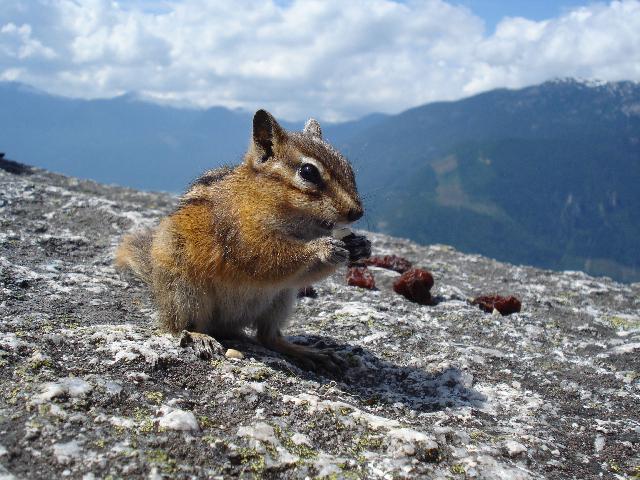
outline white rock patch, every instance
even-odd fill
[[[71,463],[75,460],[81,458],[83,450],[82,445],[80,442],[73,440],[66,443],[59,443],[53,445],[53,451],[54,455],[59,463],[63,464],[67,464]]]
[[[502,446],[504,451],[507,455],[511,457],[515,457],[527,451],[527,447],[520,443],[516,441],[512,440],[508,440],[503,442]]]
[[[172,430],[185,431],[198,431],[200,428],[197,420],[195,416],[192,412],[179,409],[174,409],[170,407],[162,407],[160,410],[161,416],[158,423],[159,427]]]
[[[93,386],[84,380],[76,377],[68,377],[60,379],[58,382],[48,382],[43,384],[41,393],[34,398],[33,403],[38,404],[50,401],[54,398],[62,396],[66,394],[72,397],[78,397],[83,396],[90,392],[93,388]]]
[[[263,422],[259,422],[252,426],[247,426],[239,427],[237,432],[237,436],[254,438],[254,439],[267,442],[272,443],[276,440],[274,428],[268,424]]]

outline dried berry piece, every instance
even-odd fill
[[[368,270],[366,266],[362,267],[357,266],[355,267],[349,267],[346,276],[347,284],[351,286],[355,286],[364,288],[369,289],[375,289],[375,280],[372,273]]]
[[[483,311],[491,313],[495,309],[499,311],[503,315],[508,315],[512,313],[519,312],[521,309],[521,301],[517,298],[513,296],[505,297],[497,295],[491,296],[481,296],[474,299],[471,303],[479,306]]]
[[[393,255],[386,255],[384,256],[375,256],[368,259],[363,262],[368,265],[379,267],[396,271],[396,272],[403,273],[409,270],[412,266],[411,262],[404,258],[399,256]]]
[[[342,240],[345,244],[346,248],[349,252],[349,261],[353,262],[370,256],[371,252],[371,242],[364,236],[360,235],[356,235],[352,233],[342,238]]]
[[[434,303],[429,290],[435,285],[433,278],[430,272],[422,269],[410,269],[404,273],[394,282],[393,287],[394,291],[399,294],[414,302],[425,305],[431,305]]]
[[[307,287],[300,288],[298,291],[297,297],[300,298],[306,297],[313,298],[317,298],[318,294],[316,290],[311,286],[307,286]]]

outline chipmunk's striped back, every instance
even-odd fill
[[[150,285],[159,310],[160,324],[172,333],[187,329],[223,338],[241,334],[245,327],[255,328],[259,340],[268,347],[293,356],[304,363],[333,364],[328,356],[315,350],[290,344],[282,338],[281,331],[291,310],[297,289],[324,278],[348,260],[349,252],[345,244],[331,236],[333,227],[358,220],[363,212],[351,166],[343,156],[323,140],[319,124],[314,119],[308,122],[303,132],[285,132],[270,114],[261,110],[254,116],[252,140],[242,163],[234,168],[224,167],[206,172],[191,184],[181,199],[175,211],[161,221],[157,228],[126,235],[116,254],[116,265],[129,268]]]

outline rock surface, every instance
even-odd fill
[[[223,346],[243,352],[244,359],[226,358],[223,353],[203,361],[193,348],[156,329],[154,309],[144,285],[112,268],[112,254],[122,234],[135,226],[150,225],[173,207],[176,198],[76,180],[0,160],[0,478],[315,478],[458,478],[515,479],[538,478],[638,478],[640,474],[640,284],[625,285],[575,272],[559,273],[506,264],[439,245],[421,246],[399,239],[370,234],[375,255],[398,254],[433,272],[435,306],[415,305],[391,290],[398,273],[371,267],[378,289],[371,291],[345,286],[344,270],[316,286],[318,298],[301,298],[287,333],[300,343],[323,342],[337,351],[350,365],[343,375],[323,375],[303,370],[285,358],[253,344],[228,343]],[[481,294],[514,294],[522,300],[522,312],[505,317],[485,313],[467,300]]]

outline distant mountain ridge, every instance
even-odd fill
[[[216,107],[204,110],[170,107],[147,102],[134,93],[108,99],[82,100],[50,95],[23,84],[12,82],[0,82],[0,151],[5,151],[12,158],[66,174],[143,189],[179,192],[203,170],[225,164],[239,163],[248,143],[253,112]],[[342,143],[344,139],[380,121],[386,115],[372,114],[360,120],[338,124],[323,124],[325,134],[336,143]],[[302,122],[282,122],[288,128],[301,129]]]
[[[323,124],[324,135],[348,155],[355,167],[360,191],[365,199],[367,214],[363,225],[371,229],[428,243],[447,243],[465,251],[481,253],[502,260],[557,269],[578,269],[627,281],[640,281],[640,138],[640,84],[632,82],[598,83],[567,79],[518,90],[499,89],[454,102],[439,102],[417,107],[394,116],[374,115],[342,124]],[[178,192],[202,170],[226,163],[237,163],[248,144],[252,113],[218,107],[202,110],[187,110],[144,102],[132,94],[106,100],[76,100],[51,96],[17,84],[0,83],[0,151],[7,151],[9,157],[68,174],[145,189]],[[284,123],[289,128],[301,128],[301,123]]]
[[[593,84],[570,80],[561,80],[519,90],[496,90],[455,102],[441,102],[418,107],[389,118],[349,140],[344,149],[359,167],[359,187],[371,196],[368,207],[371,227],[388,234],[405,236],[424,243],[441,242],[503,260],[558,269],[581,269],[593,274],[604,274],[629,281],[640,281],[640,149],[640,84],[632,82]]]

